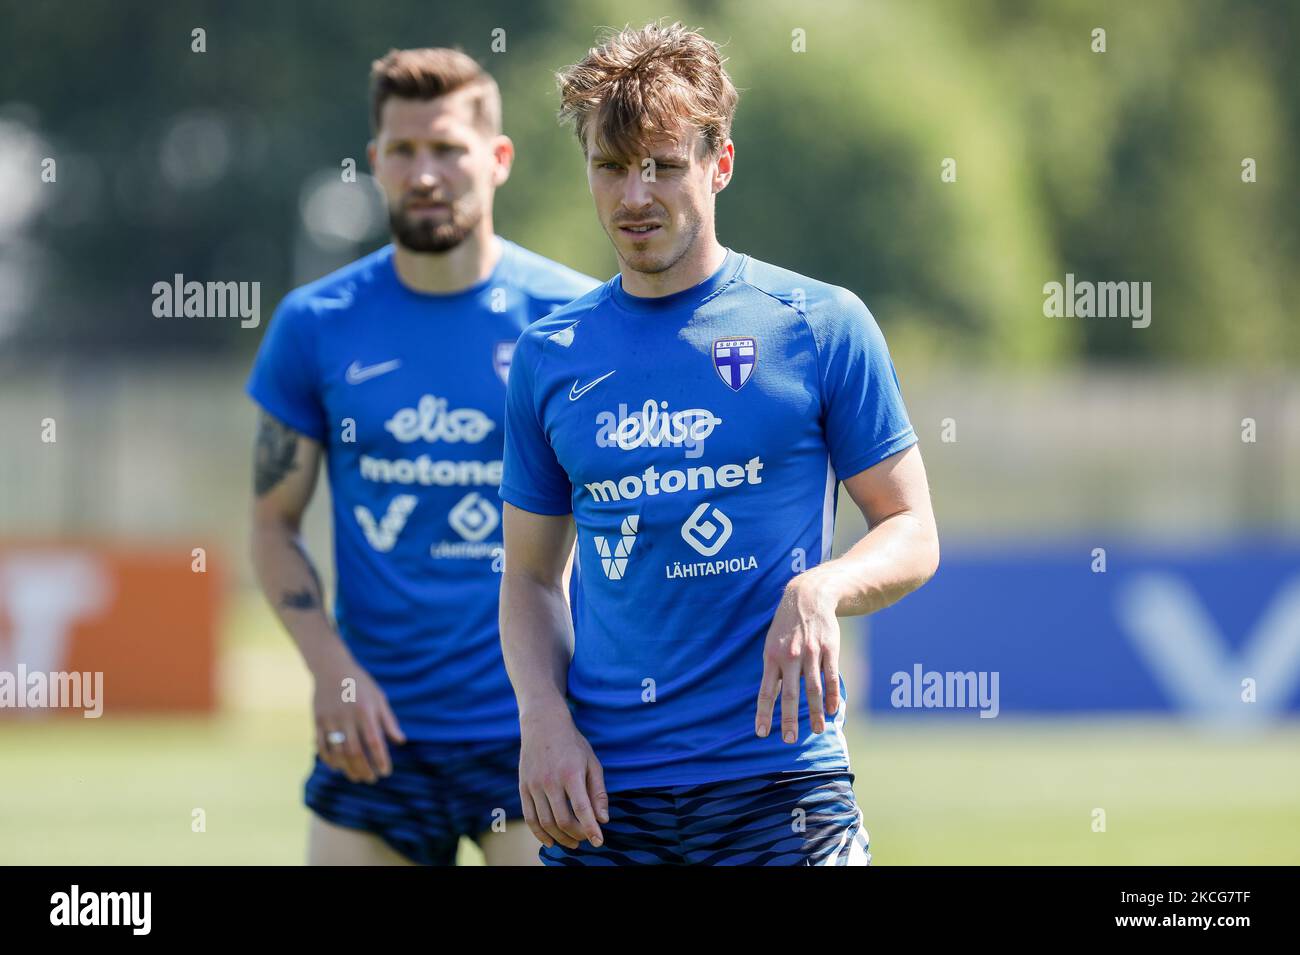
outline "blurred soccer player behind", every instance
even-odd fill
[[[884,339],[866,306],[849,291],[761,262],[721,246],[715,235],[715,197],[731,180],[736,152],[729,133],[738,97],[713,42],[677,24],[624,30],[560,74],[561,114],[575,124],[598,217],[616,250],[621,274],[529,328],[519,341],[508,391],[503,501],[506,557],[501,603],[503,648],[522,717],[520,783],[524,809],[548,864],[869,864],[868,836],[854,796],[844,735],[838,616],[873,613],[922,585],[937,569],[939,550],[925,472]],[[843,556],[830,560],[838,482],[861,510],[870,531]],[[573,631],[560,580],[575,528],[578,543]]]
[[[386,197],[393,243],[285,296],[261,346],[246,389],[261,408],[255,455],[253,560],[260,585],[301,652],[315,680],[316,761],[304,788],[311,817],[307,860],[313,864],[454,864],[461,835],[476,839],[490,864],[537,864],[538,843],[522,821],[518,787],[519,719],[501,655],[497,622],[502,540],[496,493],[502,466],[505,385],[515,341],[525,326],[599,283],[494,235],[493,194],[510,176],[514,145],[503,133],[497,83],[471,57],[452,49],[393,50],[372,65],[370,166]],[[298,536],[323,456],[330,480],[337,579],[335,623],[327,617],[318,576]]]

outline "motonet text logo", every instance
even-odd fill
[[[639,474],[632,474],[616,479],[586,483],[584,487],[598,503],[632,500],[645,496],[722,488],[734,488],[745,484],[756,485],[762,483],[761,471],[764,465],[757,455],[744,464],[728,464],[715,467],[706,465],[681,469],[672,469],[661,472],[652,465]]]

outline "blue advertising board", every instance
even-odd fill
[[[938,573],[924,588],[867,619],[868,707],[873,712],[921,713],[978,710],[983,716],[1115,712],[1171,712],[1218,725],[1258,724],[1300,712],[1300,545],[1237,540],[1222,546],[1160,550],[1142,545],[1096,542],[985,551],[946,545]]]

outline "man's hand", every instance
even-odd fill
[[[318,751],[325,764],[344,773],[350,781],[373,783],[393,772],[385,736],[398,743],[406,741],[384,693],[364,669],[353,662],[330,667],[316,674],[314,705]],[[355,679],[355,696],[350,691],[344,699],[344,679]],[[330,743],[331,733],[345,736],[342,743]]]
[[[781,730],[784,743],[797,742],[800,683],[802,677],[808,698],[811,725],[814,734],[825,731],[825,713],[836,714],[841,704],[839,674],[840,630],[834,604],[828,594],[810,582],[816,578],[809,576],[793,580],[787,587],[767,635],[763,654],[764,668],[758,696],[755,731],[759,737],[766,737],[770,730],[778,687],[781,694]]]
[[[609,822],[608,802],[602,768],[589,743],[576,729],[567,708],[557,708],[548,714],[521,719],[520,793],[526,822],[539,841],[549,848],[556,842],[572,850],[585,838],[596,848],[604,843],[599,823]]]

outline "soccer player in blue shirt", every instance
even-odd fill
[[[285,297],[262,344],[247,386],[261,410],[256,446],[253,555],[259,583],[312,671],[318,756],[304,790],[311,816],[308,861],[321,864],[453,864],[461,835],[477,839],[489,864],[537,864],[538,843],[523,822],[518,790],[519,723],[497,633],[502,524],[496,494],[502,468],[505,387],[515,342],[524,327],[599,283],[494,235],[493,193],[509,176],[514,148],[502,132],[497,84],[472,58],[451,49],[393,50],[372,65],[370,165],[387,199],[393,243]],[[320,583],[298,534],[323,458],[330,481],[337,579],[335,623],[326,617]]]
[[[924,469],[884,339],[870,312],[853,293],[725,249],[715,237],[715,197],[732,177],[735,151],[728,133],[738,97],[713,43],[678,24],[623,31],[560,74],[561,114],[575,123],[599,220],[618,254],[620,274],[529,328],[518,343],[508,389],[503,498],[506,555],[501,598],[501,638],[521,717],[520,787],[525,815],[549,864],[869,864],[868,837],[854,795],[844,734],[838,616],[874,613],[925,583],[938,568],[939,548]],[[830,559],[837,493],[841,481],[866,519],[870,531],[840,558]],[[571,619],[561,576],[576,532]]]

